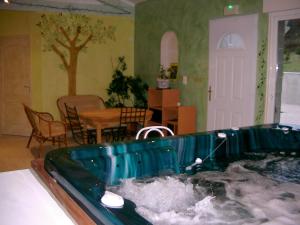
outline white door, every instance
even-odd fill
[[[31,130],[23,108],[22,103],[30,105],[30,42],[29,37],[23,36],[11,36],[9,37],[0,37],[0,95],[1,99],[0,106],[0,134],[23,135],[30,135]]]
[[[210,21],[209,46],[209,69],[208,92],[208,109],[207,130],[212,130],[253,125],[255,120],[255,103],[256,81],[257,40],[257,25],[258,19],[257,14],[254,15],[236,16],[213,20]]]

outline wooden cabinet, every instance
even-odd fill
[[[196,132],[196,110],[194,106],[180,106],[176,107],[169,107],[163,108],[162,112],[164,115],[164,119],[165,119],[162,124],[170,128],[174,131],[175,134],[185,134],[192,133]]]
[[[175,89],[157,89],[149,88],[148,93],[148,104],[149,108],[154,108],[171,107],[178,106],[176,105],[180,102],[179,97],[179,90]]]
[[[148,91],[148,108],[153,111],[152,120],[147,124],[152,125],[161,125],[170,127],[174,132],[176,134],[184,134],[196,132],[196,110],[194,106],[179,106],[180,102],[179,95],[180,95],[179,90],[175,89],[156,89],[150,88]]]

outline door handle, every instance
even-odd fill
[[[208,100],[211,101],[211,95],[212,91],[211,86],[209,86],[208,93]]]

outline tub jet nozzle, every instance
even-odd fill
[[[124,204],[124,200],[123,197],[111,192],[107,191],[104,192],[106,193],[102,196],[101,201],[101,203],[105,206],[111,208],[122,208]]]
[[[193,167],[202,163],[203,162],[201,158],[196,158],[195,162],[189,166],[188,166],[184,169],[188,170],[192,170]]]
[[[224,133],[221,133],[221,132],[217,134],[218,137],[222,139],[227,137],[228,136]]]

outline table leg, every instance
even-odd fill
[[[100,130],[102,130],[100,126],[97,126],[96,130],[97,134],[97,143],[102,143],[102,131]]]

